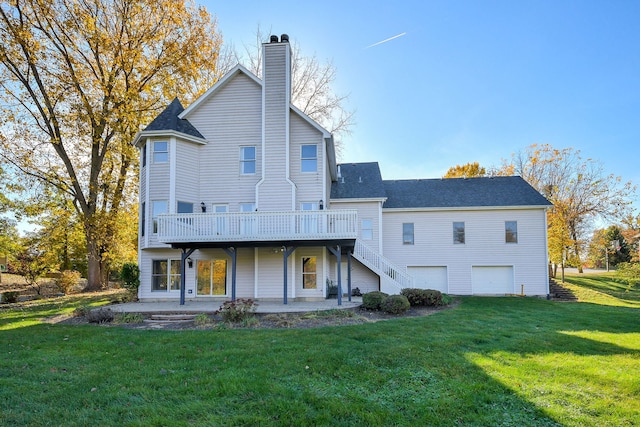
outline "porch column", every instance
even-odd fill
[[[231,287],[232,293],[231,297],[232,301],[236,301],[236,282],[237,250],[233,246],[228,248],[223,248],[226,254],[231,258],[232,264],[232,270]]]
[[[186,272],[186,261],[189,256],[195,251],[195,248],[190,248],[188,251],[186,248],[182,248],[181,261],[181,265],[180,288],[180,305],[185,305],[185,298],[186,276],[185,278]]]
[[[352,301],[351,296],[352,298],[352,287],[351,266],[351,260],[352,260],[351,256],[352,252],[349,250],[347,253],[347,264],[348,270],[347,274],[348,284],[348,301],[350,302]]]
[[[288,284],[288,257],[295,251],[296,247],[294,246],[288,249],[287,249],[286,245],[282,247],[283,257],[283,291],[284,295],[283,296],[283,305],[288,303],[288,294],[287,290]]]
[[[341,248],[338,244],[335,249],[330,246],[326,246],[332,254],[336,256],[337,260],[337,266],[338,296],[337,294],[338,302],[338,306],[342,306],[342,295],[341,272]]]

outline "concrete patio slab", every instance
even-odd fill
[[[180,305],[178,301],[168,301],[164,302],[134,302],[110,305],[109,307],[113,312],[154,313],[212,313],[218,310],[222,303],[219,301],[186,301],[184,305]],[[353,297],[351,302],[345,297],[342,301],[342,305],[338,305],[337,299],[331,299],[320,301],[289,301],[287,305],[276,301],[256,301],[257,306],[256,313],[294,313],[318,311],[323,311],[335,309],[350,309],[359,307],[362,303],[362,297]]]

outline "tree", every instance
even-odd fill
[[[35,236],[30,236],[22,239],[23,249],[18,252],[15,256],[15,272],[24,277],[28,285],[32,287],[38,295],[42,295],[43,287],[41,283],[38,283],[38,279],[51,270],[52,266],[48,263],[44,256],[45,251],[41,241]]]
[[[574,264],[582,271],[582,253],[586,244],[586,237],[591,229],[592,221],[597,218],[618,220],[626,215],[632,202],[630,196],[636,190],[631,182],[623,183],[621,178],[610,174],[605,174],[602,165],[593,159],[582,159],[580,151],[570,148],[556,149],[549,145],[534,145],[527,147],[525,151],[513,155],[510,163],[503,164],[503,170],[521,176],[555,205],[548,213],[549,235],[549,252],[551,261],[555,263],[561,262],[563,253],[570,247],[569,261]]]
[[[464,178],[479,177],[483,177],[487,175],[485,168],[480,166],[478,162],[474,162],[461,165],[457,165],[449,168],[443,177],[444,178]]]
[[[349,95],[337,95],[332,88],[337,72],[333,64],[329,61],[322,63],[314,56],[306,56],[302,51],[297,42],[293,41],[291,45],[292,54],[291,59],[292,77],[292,103],[302,111],[329,131],[338,139],[342,136],[349,134],[354,123],[354,111],[347,110],[345,104]],[[237,52],[232,52],[238,62],[243,64],[257,76],[262,76],[262,43],[269,39],[258,26],[253,43],[244,46],[244,55]],[[340,149],[339,140],[336,148]],[[231,64],[227,59],[226,63]]]
[[[137,151],[130,143],[142,124],[148,123],[175,95],[189,101],[208,88],[217,77],[215,72],[221,38],[216,29],[216,23],[204,9],[183,0],[15,0],[0,4],[0,85],[3,90],[0,111],[0,158],[30,178],[44,182],[69,196],[82,223],[88,255],[88,289],[98,289],[107,280],[109,253],[124,208],[132,206],[131,198],[136,184],[133,170],[138,160]]]

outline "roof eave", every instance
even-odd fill
[[[144,138],[167,137],[175,137],[192,142],[203,145],[207,144],[209,142],[205,139],[173,130],[153,130],[151,131],[141,131],[137,133],[133,141],[133,145],[139,148],[143,145]]]
[[[475,211],[480,210],[484,211],[493,210],[546,210],[552,206],[546,205],[517,205],[515,206],[475,206],[453,207],[416,207],[388,208],[383,206],[383,210],[388,212],[431,211]]]

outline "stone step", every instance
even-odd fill
[[[158,322],[176,322],[181,321],[179,322],[193,321],[197,315],[194,314],[153,314],[148,320]]]

